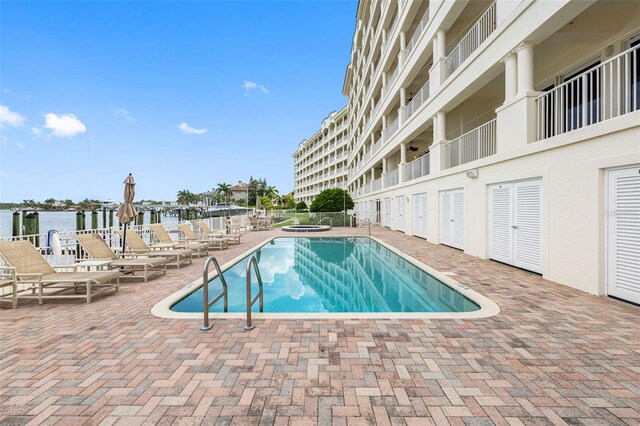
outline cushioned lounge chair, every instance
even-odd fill
[[[200,229],[203,236],[210,237],[214,237],[221,238],[225,240],[230,244],[235,245],[240,244],[240,240],[241,236],[239,233],[230,235],[226,235],[219,233],[221,232],[216,232],[211,229],[205,221],[199,221],[195,223]]]
[[[216,248],[222,250],[228,248],[228,242],[225,240],[218,237],[212,237],[200,236],[195,233],[188,224],[184,223],[178,225],[179,228],[187,241],[193,241],[204,242],[208,244],[210,248]]]
[[[41,305],[44,299],[55,298],[85,298],[87,303],[91,303],[92,297],[110,290],[117,291],[121,272],[114,271],[78,272],[73,265],[60,266],[55,268],[74,269],[70,272],[58,272],[45,260],[31,243],[25,240],[20,241],[0,242],[0,255],[9,266],[14,267],[18,284],[25,284],[29,286],[28,291],[23,290],[17,293],[18,298],[37,298]],[[83,286],[86,290],[84,294],[77,293]],[[71,294],[65,293],[73,289]]]
[[[110,268],[114,269],[118,269],[126,274],[120,279],[131,279],[142,278],[145,282],[152,277],[165,274],[167,260],[162,258],[153,258],[128,254],[116,254],[111,249],[99,235],[92,233],[76,234],[76,238],[78,242],[89,256],[93,259],[111,260]],[[142,272],[142,275],[136,275],[136,272]]]
[[[162,224],[151,224],[150,228],[153,233],[160,244],[176,249],[187,249],[192,250],[194,256],[199,257],[208,254],[209,245],[205,242],[202,243],[195,241],[190,242],[186,241],[174,241]]]
[[[167,259],[167,266],[175,266],[178,270],[182,264],[192,264],[192,251],[187,249],[173,249],[165,245],[149,246],[135,230],[128,230],[126,237],[126,243],[129,247],[130,251],[139,255],[144,255],[153,258],[158,257]],[[122,236],[124,232],[119,230],[118,233]]]

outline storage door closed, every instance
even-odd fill
[[[464,249],[464,193],[461,188],[460,190],[446,191],[440,193],[440,229],[440,237],[441,243],[455,248]]]
[[[421,194],[413,196],[414,208],[414,222],[413,235],[423,238],[427,238],[426,232],[427,226],[426,227],[427,198],[427,194]]]
[[[489,239],[490,245],[489,258],[535,272],[542,273],[541,258],[541,179],[528,181],[504,183],[490,187],[490,196]]]
[[[640,303],[640,166],[621,170],[613,170],[608,172],[607,240],[607,291],[609,295],[621,298],[636,303]]]
[[[404,231],[404,207],[405,203],[403,195],[398,197],[396,197],[396,203],[397,207],[396,212],[396,230],[400,231]]]

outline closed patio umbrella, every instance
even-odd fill
[[[123,254],[125,251],[126,245],[126,235],[127,225],[137,216],[137,212],[133,203],[135,192],[135,182],[131,173],[127,177],[124,182],[125,186],[124,193],[124,201],[118,210],[117,216],[120,223],[124,224],[123,240],[122,245]]]

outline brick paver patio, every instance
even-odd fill
[[[611,299],[587,295],[529,273],[494,262],[475,259],[456,250],[427,243],[422,240],[375,227],[373,234],[437,269],[456,273],[455,278],[496,301],[503,311],[495,318],[472,320],[255,320],[256,330],[243,332],[241,320],[215,320],[212,331],[200,333],[198,320],[172,320],[153,317],[149,311],[155,303],[200,276],[204,258],[183,269],[170,271],[166,277],[130,286],[86,304],[76,301],[50,301],[42,306],[26,301],[17,310],[1,309],[0,384],[0,424],[228,424],[357,425],[370,424],[451,425],[640,424],[640,308]],[[216,254],[223,263],[280,230],[246,234],[242,245]]]

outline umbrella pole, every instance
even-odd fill
[[[122,251],[123,255],[125,253],[126,245],[126,235],[127,227],[128,223],[125,223],[124,226],[123,238],[122,245]]]

